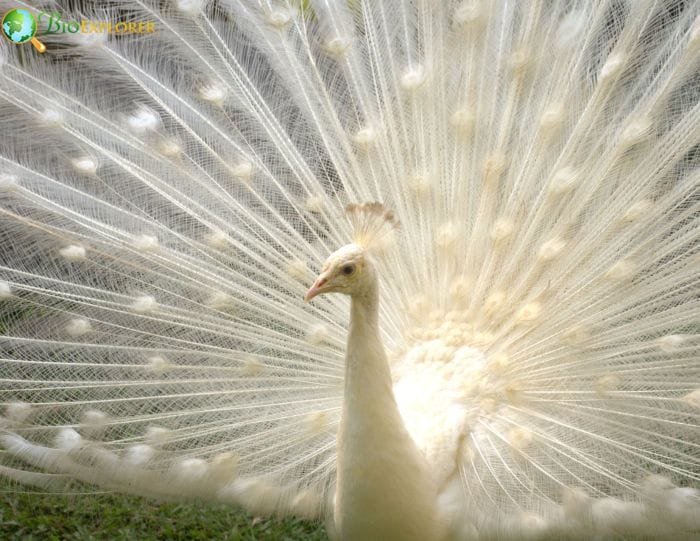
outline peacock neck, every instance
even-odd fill
[[[425,460],[405,428],[393,394],[391,372],[381,340],[378,320],[379,296],[376,286],[362,295],[352,296],[350,325],[346,358],[344,402],[338,440],[337,480],[334,519],[336,537],[342,540],[363,540],[367,539],[432,541],[439,538],[435,502],[436,491]]]
[[[379,304],[379,296],[377,284],[373,284],[366,289],[363,293],[351,296],[351,312],[350,331],[349,338],[351,338],[353,333],[353,325],[356,330],[361,330],[366,326],[368,333],[370,329],[379,341],[379,328],[378,324]]]
[[[352,296],[350,312],[350,327],[345,364],[345,386],[344,415],[352,415],[356,419],[361,419],[380,408],[384,416],[403,426],[396,403],[392,387],[391,372],[379,331],[379,289],[375,287],[366,291],[361,295]]]
[[[345,400],[346,406],[359,406],[368,402],[380,403],[391,402],[396,409],[393,393],[390,369],[380,335],[379,322],[379,298],[378,289],[376,286],[369,289],[362,294],[353,296],[351,302],[351,314],[347,348],[345,372]],[[360,404],[354,404],[359,400]]]

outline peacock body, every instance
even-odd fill
[[[331,536],[344,540],[602,538],[621,536],[690,539],[700,534],[700,277],[700,3],[665,0],[400,2],[396,1],[147,0],[71,6],[48,2],[39,8],[72,19],[152,22],[155,33],[124,35],[98,33],[46,34],[47,53],[0,42],[0,404],[0,476],[57,493],[93,487],[163,498],[199,498],[241,505],[254,513],[326,518]]]

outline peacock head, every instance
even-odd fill
[[[360,294],[370,286],[374,276],[373,268],[368,258],[365,257],[365,250],[359,245],[353,243],[342,247],[330,255],[324,264],[318,277],[307,293],[304,300],[308,302],[319,294],[335,292],[351,295]]]
[[[397,227],[398,223],[392,211],[387,209],[380,203],[348,204],[346,211],[351,223],[353,231],[353,242],[340,248],[331,254],[325,262],[318,277],[307,293],[304,300],[308,302],[319,294],[337,292],[352,296],[361,295],[376,287],[377,279],[371,255],[371,251],[381,245],[381,241],[389,232]]]

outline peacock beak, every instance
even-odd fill
[[[323,292],[325,286],[328,282],[328,278],[325,273],[320,275],[311,287],[307,292],[304,298],[304,302],[308,302],[314,298],[314,297]]]

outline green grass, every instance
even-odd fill
[[[37,540],[86,541],[91,540],[138,541],[171,539],[176,540],[213,540],[328,541],[322,523],[293,519],[265,519],[255,518],[238,510],[219,505],[193,503],[189,504],[162,502],[136,497],[107,494],[84,495],[67,497],[50,495],[0,493],[0,540]]]

